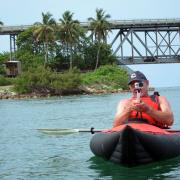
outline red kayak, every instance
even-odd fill
[[[121,125],[115,128],[109,129],[99,133],[95,134],[92,138],[90,142],[90,147],[93,153],[97,156],[103,157],[104,158],[115,163],[121,164],[130,167],[162,160],[172,158],[180,155],[180,131],[162,129],[155,126],[143,123],[129,123],[127,124]]]

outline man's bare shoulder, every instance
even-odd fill
[[[159,103],[161,104],[165,103],[169,104],[167,98],[164,96],[160,96],[158,97],[159,99]]]
[[[171,111],[171,106],[166,97],[164,96],[159,96],[159,101],[160,107],[162,111],[167,111],[171,112],[172,110]]]

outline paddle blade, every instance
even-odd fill
[[[68,129],[64,128],[66,129],[61,129],[57,128],[55,129],[46,128],[42,129],[36,129],[42,133],[52,135],[63,135],[75,133],[78,133],[80,131],[77,129]]]

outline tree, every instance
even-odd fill
[[[109,24],[108,20],[110,17],[110,15],[109,14],[105,14],[105,11],[102,9],[96,9],[96,18],[91,17],[87,19],[90,23],[90,29],[92,29],[92,35],[91,33],[92,38],[94,35],[95,37],[96,44],[97,42],[99,46],[98,47],[96,59],[96,64],[95,69],[97,69],[99,62],[99,57],[101,45],[101,42],[106,42],[108,32],[111,31],[110,28],[110,22]]]
[[[45,65],[48,61],[48,46],[49,42],[53,40],[55,36],[54,36],[55,34],[56,22],[52,16],[48,11],[46,14],[42,13],[42,23],[40,22],[35,23],[35,29],[33,33],[33,34],[36,39],[36,41],[42,40],[44,42],[45,56]]]
[[[93,70],[96,64],[96,59],[93,57],[96,57],[97,53],[97,51],[99,44],[97,43],[92,43],[84,49],[85,68],[91,70],[89,69]],[[99,59],[100,57],[101,61],[99,61],[99,66],[110,64],[108,65],[112,64],[111,65],[116,63],[117,61],[116,56],[112,54],[112,51],[111,46],[105,43],[101,43],[101,53],[99,55]]]
[[[4,22],[0,21],[0,25],[3,25],[3,23]]]
[[[38,51],[37,40],[36,42],[33,36],[34,28],[35,27],[31,27],[26,30],[20,33],[17,37],[16,43],[18,48],[18,50],[24,50],[28,51],[33,54],[37,52]]]
[[[72,13],[69,11],[65,11],[61,18],[59,19],[60,23],[59,30],[59,38],[66,52],[66,56],[69,56],[70,54],[70,69],[72,69],[72,59],[73,47],[75,50],[75,45],[79,42],[80,38],[84,35],[84,32],[78,20],[73,20],[73,13]]]

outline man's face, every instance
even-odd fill
[[[145,96],[148,95],[148,91],[149,83],[148,81],[142,81],[143,86],[141,88],[140,93],[141,91],[141,96]],[[136,97],[137,95],[137,89],[135,87],[135,83],[139,83],[137,81],[133,81],[129,86],[131,93],[132,91],[133,97]]]

